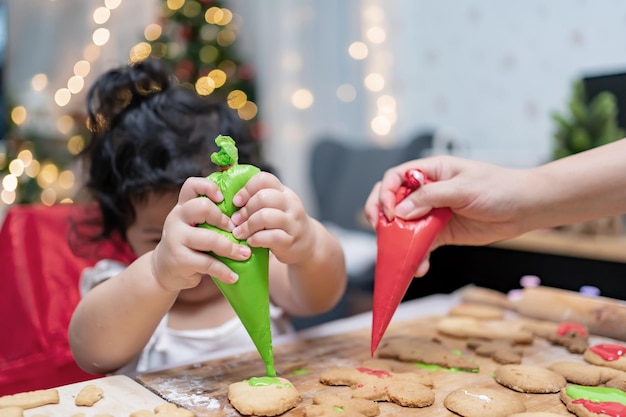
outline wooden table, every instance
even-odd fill
[[[226,357],[209,360],[139,376],[138,381],[164,398],[195,412],[197,416],[240,416],[229,404],[227,397],[228,384],[264,374],[264,365],[256,352],[249,352]],[[320,390],[332,390],[338,393],[349,394],[349,387],[327,387],[319,382],[319,374],[325,370],[342,367],[357,367],[370,358],[370,330],[368,326],[358,328],[353,326],[351,331],[336,333],[310,339],[306,337],[275,347],[275,361],[278,374],[289,379],[302,394],[303,400],[299,406],[284,415],[289,416],[303,416],[303,408],[312,402],[313,395]],[[497,365],[489,359],[478,358],[481,368],[479,373],[432,372],[436,391],[436,400],[432,406],[421,409],[410,409],[387,403],[380,403],[381,416],[401,415],[414,416],[455,416],[443,406],[444,397],[454,389],[466,386],[479,386],[508,390],[495,382],[491,375]],[[411,318],[411,308],[406,308],[394,320],[387,331],[385,337],[413,335],[420,336],[437,335],[436,324],[441,315]],[[532,346],[526,348],[523,363],[546,366],[557,361],[568,360],[583,362],[581,355],[571,355],[563,347],[554,346],[541,339],[536,339]],[[548,411],[569,415],[556,394],[528,394],[514,393],[526,404],[528,411]],[[462,350],[465,355],[474,355],[464,347],[464,340],[440,336],[445,342]],[[593,343],[611,341],[605,338],[592,338]]]
[[[555,230],[536,230],[511,239],[492,244],[493,247],[514,250],[572,257],[594,260],[626,263],[626,235],[616,236],[589,235]]]

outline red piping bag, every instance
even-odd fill
[[[396,217],[390,222],[380,209],[376,229],[377,239],[377,257],[375,271],[373,298],[373,308],[371,344],[371,355],[373,356],[393,316],[404,296],[418,268],[435,239],[448,222],[452,215],[452,211],[448,208],[435,208],[421,218],[410,220],[404,220]],[[403,183],[396,193],[396,205],[419,187],[432,181],[427,178],[424,173],[416,169],[406,171]]]

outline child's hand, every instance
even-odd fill
[[[315,235],[311,220],[307,214],[299,197],[290,189],[284,186],[277,177],[266,172],[261,172],[252,177],[244,187],[233,197],[233,203],[241,209],[234,213],[231,219],[235,226],[232,232],[237,239],[246,239],[249,245],[255,247],[265,247],[270,249],[277,259],[286,264],[298,264],[309,258],[315,247]]]
[[[205,222],[227,231],[232,231],[234,225],[227,216],[223,214],[215,204],[223,200],[223,196],[215,183],[205,178],[190,178],[182,186],[177,204],[168,215],[165,221],[161,239],[153,253],[152,265],[153,273],[163,287],[174,292],[197,286],[203,275],[210,275],[228,283],[236,282],[237,277],[225,264],[205,252],[213,252],[218,255],[236,260],[246,260],[250,255],[250,249],[243,245],[235,244],[227,238],[205,228],[196,227],[196,225]],[[198,198],[198,195],[203,195],[208,198]]]

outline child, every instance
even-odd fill
[[[227,301],[209,276],[230,284],[238,278],[227,266],[206,253],[211,252],[237,261],[250,257],[250,248],[236,244],[214,232],[195,225],[205,222],[231,232],[254,247],[270,248],[270,287],[272,330],[277,335],[291,330],[287,317],[313,315],[332,309],[345,291],[346,277],[343,253],[339,243],[320,223],[308,216],[299,197],[269,172],[257,173],[232,200],[240,209],[229,219],[215,204],[224,199],[216,185],[205,177],[218,168],[210,161],[210,155],[218,150],[214,140],[219,134],[230,136],[237,141],[241,163],[253,164],[263,169],[258,148],[235,115],[225,106],[214,103],[175,83],[158,61],[148,60],[134,65],[109,71],[99,78],[88,93],[89,124],[93,136],[82,154],[87,175],[86,187],[97,203],[102,216],[102,238],[119,232],[138,256],[129,266],[105,259],[81,275],[82,299],[74,312],[69,329],[70,346],[77,362],[85,371],[97,374],[145,372],[155,368],[197,359],[207,353],[248,344],[254,347],[249,336]]]

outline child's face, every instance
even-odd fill
[[[131,224],[127,231],[127,238],[132,248],[138,257],[155,248],[161,238],[164,223],[167,216],[177,202],[178,197],[178,193],[173,191],[165,193],[151,193],[145,201],[134,203],[136,218],[135,222]]]

